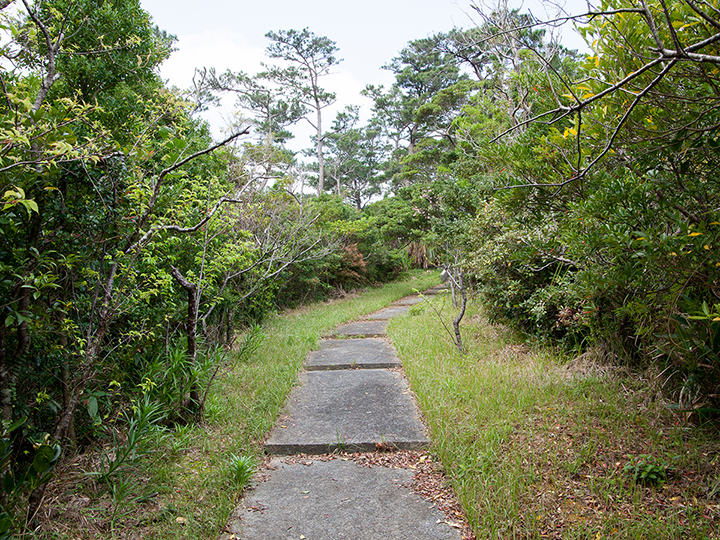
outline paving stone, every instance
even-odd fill
[[[426,290],[421,293],[424,295],[435,295],[443,293],[447,293],[451,291],[450,290],[447,286],[443,285],[433,287]]]
[[[407,384],[399,372],[378,369],[364,370],[313,371],[301,373],[300,379],[301,385],[293,390],[284,413],[265,444],[265,450],[271,454],[289,454],[298,453],[317,454],[339,450],[356,451],[373,451],[379,443],[407,450],[427,447],[429,443],[416,406],[412,398]]]
[[[337,369],[344,369],[393,368],[401,365],[393,347],[386,341],[376,338],[349,339],[321,340],[319,350],[311,352],[306,361],[306,369],[310,370]]]
[[[408,296],[397,301],[393,303],[393,306],[409,306],[417,304],[423,301],[423,298],[419,296]]]
[[[381,336],[385,335],[388,322],[387,320],[375,320],[373,321],[359,321],[339,326],[331,335],[338,335],[371,337],[376,336]]]
[[[383,320],[395,318],[408,312],[411,306],[393,306],[378,311],[367,316],[366,315],[366,319],[371,320]]]
[[[340,459],[329,461],[305,460],[299,463],[287,464],[276,458],[268,465],[273,468],[266,481],[260,483],[247,493],[241,506],[236,510],[223,539],[238,538],[245,540],[391,540],[461,540],[461,534],[446,523],[446,517],[436,506],[423,499],[410,488],[403,486],[412,480],[413,470],[378,467],[368,468]]]

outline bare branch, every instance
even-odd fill
[[[667,59],[662,57],[650,62],[637,71],[633,72],[620,81],[616,83],[599,93],[572,106],[562,106],[536,116],[506,130],[497,136],[490,140],[491,143],[496,141],[515,130],[521,125],[530,123],[549,115],[560,115],[552,120],[549,124],[553,124],[569,115],[586,107],[590,104],[613,92],[622,88],[623,86],[651,68],[663,62]]]
[[[31,8],[26,0],[22,0],[30,17],[44,36],[47,49],[47,62],[46,73],[31,110],[36,113],[40,108],[51,88],[58,76],[56,72],[55,60],[63,39],[63,34],[61,31],[54,45],[52,37],[48,29]]]

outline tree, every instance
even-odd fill
[[[275,143],[283,144],[294,136],[287,128],[302,119],[307,112],[299,96],[293,94],[288,88],[280,87],[270,88],[260,83],[265,74],[260,74],[253,77],[241,72],[236,73],[228,70],[218,77],[213,69],[209,69],[207,85],[211,90],[230,93],[236,95],[236,104],[241,111],[248,111],[255,117],[254,122],[262,139]]]
[[[441,122],[448,118],[438,114],[430,104],[438,93],[461,81],[464,77],[460,72],[455,58],[439,50],[438,45],[445,37],[441,34],[432,37],[410,42],[390,64],[383,67],[395,73],[396,83],[387,91],[382,87],[368,86],[363,93],[374,100],[374,115],[373,122],[393,144],[395,164],[388,166],[394,173],[396,185],[409,186],[414,179],[421,179],[423,174],[406,160],[417,153],[422,142],[434,138],[442,139],[450,126]]]
[[[218,77],[213,68],[201,71],[196,70],[198,81],[192,93],[198,96],[198,103],[211,102],[217,99],[216,92],[230,93],[236,95],[237,114],[237,124],[244,125],[248,124],[245,114],[249,113],[253,117],[250,121],[256,128],[256,141],[243,143],[241,155],[233,167],[240,170],[240,176],[248,174],[251,180],[261,180],[261,191],[271,182],[281,180],[290,176],[296,164],[294,153],[283,145],[294,136],[288,128],[302,119],[306,111],[303,105],[293,96],[278,87],[269,88],[260,83],[262,77],[258,76],[252,78],[242,72],[235,73],[229,70]]]
[[[343,61],[335,56],[338,51],[335,42],[325,37],[317,36],[306,28],[301,31],[292,30],[275,32],[269,32],[265,35],[274,42],[265,49],[269,57],[285,61],[290,65],[286,67],[266,66],[266,70],[261,76],[289,90],[297,101],[308,110],[315,112],[315,121],[305,116],[306,121],[311,124],[316,131],[316,155],[318,162],[318,195],[324,193],[324,159],[323,150],[324,134],[322,122],[322,111],[335,101],[335,94],[324,90],[320,85],[320,78],[329,74],[332,67]]]
[[[388,147],[381,141],[379,130],[371,126],[359,127],[359,107],[348,106],[345,110],[338,113],[331,130],[326,136],[326,167],[329,187],[335,189],[336,195],[345,197],[349,201],[360,211],[371,197],[381,192],[380,165]]]
[[[152,26],[149,17],[134,0],[97,3],[52,1],[24,4],[27,11],[16,24],[17,31],[5,51],[15,59],[16,70],[3,72],[2,128],[10,141],[3,149],[2,191],[22,192],[33,205],[30,212],[20,213],[24,199],[6,209],[2,218],[3,281],[3,320],[0,386],[4,418],[28,417],[27,399],[12,399],[16,392],[44,388],[43,392],[62,392],[55,410],[42,413],[47,422],[27,429],[50,430],[59,441],[71,430],[82,391],[92,385],[113,347],[131,342],[138,335],[119,326],[154,295],[157,275],[139,272],[143,251],[159,231],[174,227],[178,233],[202,224],[213,212],[188,225],[171,222],[176,203],[189,195],[183,191],[183,179],[193,163],[241,135],[237,132],[221,143],[211,143],[206,132],[184,116],[185,104],[164,90],[154,68],[169,54],[169,40]],[[221,197],[216,200],[218,208],[226,201]],[[55,379],[63,384],[44,384]]]

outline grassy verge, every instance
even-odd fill
[[[392,320],[388,330],[397,348],[430,429],[434,447],[463,506],[477,538],[675,539],[680,538],[720,538],[720,447],[716,431],[691,427],[681,417],[668,411],[653,382],[634,374],[623,373],[585,358],[571,360],[524,346],[520,338],[503,329],[489,325],[473,307],[463,325],[468,354],[460,356],[432,309],[415,308],[414,316]],[[664,467],[668,479],[655,483],[637,484],[633,473],[662,476]],[[435,299],[449,320],[452,312],[446,299]]]
[[[224,529],[240,497],[247,460],[259,460],[265,435],[271,429],[290,391],[297,382],[297,374],[310,350],[317,347],[319,336],[338,325],[385,307],[393,301],[438,283],[438,272],[414,272],[405,281],[393,283],[336,301],[316,304],[275,316],[262,326],[263,341],[256,354],[247,362],[240,362],[228,355],[228,366],[211,389],[206,407],[205,421],[202,425],[186,426],[172,433],[157,432],[154,451],[137,462],[134,468],[128,470],[126,479],[118,480],[111,486],[98,486],[81,474],[81,470],[93,470],[95,456],[81,456],[61,472],[49,495],[52,500],[40,517],[41,527],[58,538],[132,538],[155,539],[186,538],[216,538]]]

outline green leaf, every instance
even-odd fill
[[[96,397],[91,395],[88,399],[88,413],[93,420],[97,417],[99,407],[98,406],[98,402]]]
[[[3,488],[6,494],[11,494],[15,487],[15,481],[13,476],[10,471],[6,471],[4,475],[2,480]]]

